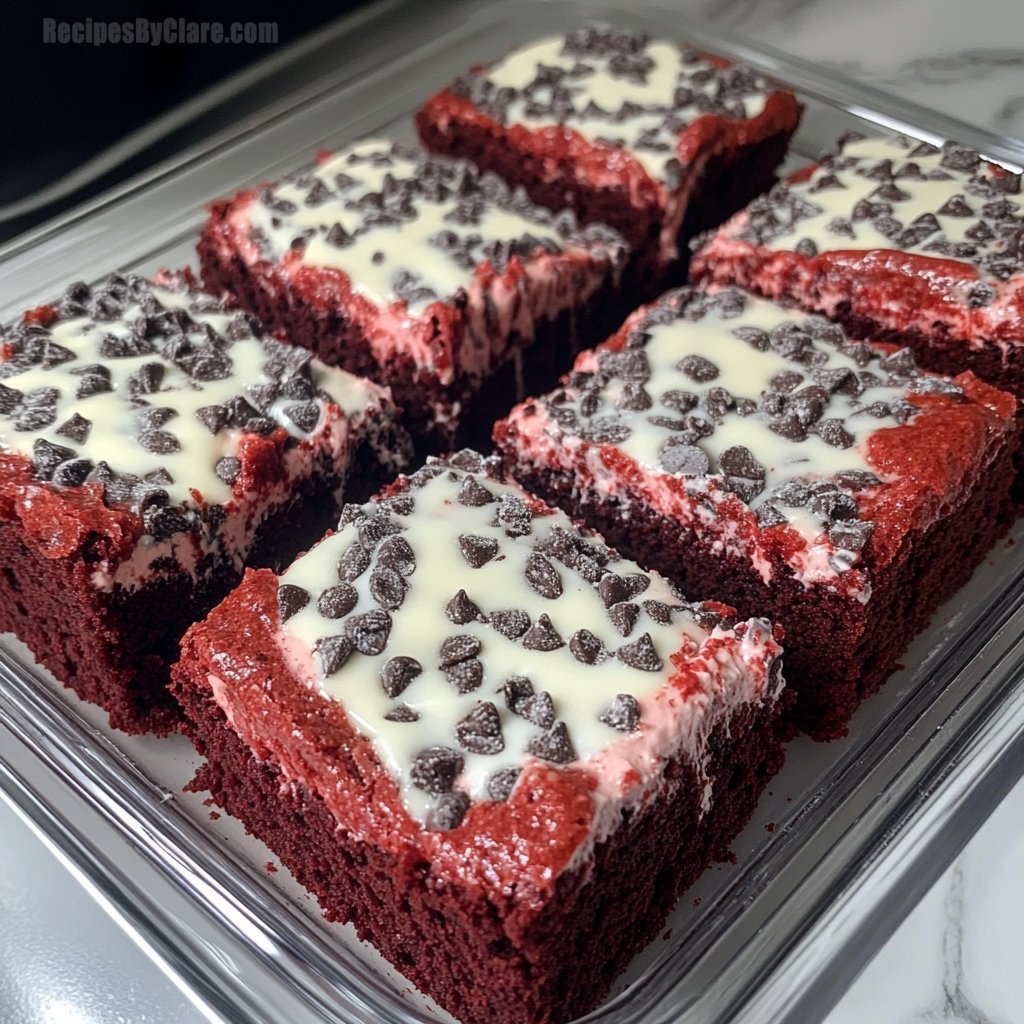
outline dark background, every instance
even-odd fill
[[[0,11],[0,208],[39,191],[136,130],[228,76],[362,5],[359,0],[345,0],[280,3],[258,0],[122,0],[39,3],[26,0],[5,0]],[[168,17],[223,23],[227,32],[232,22],[278,22],[278,45],[243,44],[104,45],[43,43],[43,17],[59,22],[162,20]],[[67,198],[17,218],[0,220],[0,241],[6,240],[227,126],[249,107],[254,109],[274,98],[256,93],[226,109],[218,110],[175,132]]]

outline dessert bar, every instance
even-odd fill
[[[182,633],[239,582],[244,564],[277,564],[324,534],[346,485],[368,495],[405,465],[410,447],[385,389],[314,361],[307,352],[275,342],[247,313],[225,310],[218,300],[194,288],[190,276],[164,273],[153,284],[134,276],[113,276],[100,287],[73,284],[59,303],[31,310],[0,334],[0,630],[14,632],[57,678],[109,712],[112,726],[131,732],[168,732],[181,716],[166,687]]]
[[[847,132],[836,151],[777,186],[721,228],[693,258],[694,279],[735,284],[821,312],[842,322],[851,334],[910,347],[921,366],[952,376],[965,370],[1024,398],[1024,221],[1021,216],[1021,175],[988,162],[972,149],[949,142],[940,147],[903,137],[867,138]]]
[[[710,292],[685,287],[634,313],[608,343],[580,357],[562,389],[519,406],[494,432],[506,469],[522,486],[599,530],[623,554],[671,579],[689,596],[725,601],[744,615],[765,615],[783,627],[788,684],[798,698],[787,720],[821,739],[842,735],[855,708],[891,674],[899,657],[939,605],[960,587],[1013,519],[1009,492],[1017,443],[1016,400],[966,372],[950,379],[920,372],[908,348],[877,352],[825,319],[726,289]]]
[[[465,1024],[565,1023],[593,1009],[631,958],[658,933],[678,896],[714,858],[722,858],[784,756],[774,726],[782,691],[780,649],[764,620],[735,621],[729,608],[683,602],[663,580],[625,560],[559,513],[498,478],[495,462],[465,450],[448,462],[433,461],[368,505],[347,505],[338,530],[280,574],[254,570],[222,604],[187,633],[173,680],[206,763],[192,784],[247,824],[318,898],[330,919],[350,922],[410,980]]]
[[[774,173],[800,120],[801,108],[793,95],[743,65],[637,32],[606,27],[588,27],[518,49],[493,65],[477,67],[429,100],[416,118],[421,141],[432,151],[465,158],[523,188],[534,201],[555,211],[572,209],[581,222],[596,221],[615,227],[633,250],[630,277],[637,301],[649,300],[660,292],[666,274],[693,234],[716,225],[775,182]]]
[[[214,205],[199,247],[204,281],[211,290],[225,289],[245,308],[327,362],[389,385],[422,452],[450,450],[458,439],[487,439],[491,423],[519,398],[553,386],[581,346],[594,343],[624,316],[617,283],[626,250],[616,232],[596,224],[578,230],[571,212],[555,217],[491,175],[480,176],[470,164],[437,158],[377,139],[322,156],[316,168]]]

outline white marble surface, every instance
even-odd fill
[[[741,0],[675,0],[674,7],[934,108],[1017,137],[1024,137],[1024,0]],[[1021,782],[876,957],[828,1017],[826,1024],[909,1024],[914,1021],[962,1024],[1024,1024],[1024,976],[1019,968],[1024,941],[1024,786]],[[0,1023],[5,1024],[197,1024],[205,1019],[100,910],[85,891],[0,800]]]

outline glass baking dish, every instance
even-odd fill
[[[847,739],[825,745],[797,739],[750,825],[734,843],[736,862],[710,868],[674,911],[664,933],[631,967],[608,1002],[586,1019],[606,1023],[809,1021],[821,1016],[1024,770],[1024,529],[1023,522],[908,651],[903,669],[857,713]],[[415,1022],[449,1019],[345,928],[323,922],[317,907],[260,842],[183,790],[198,761],[184,738],[127,737],[109,730],[104,716],[47,677],[15,639],[0,641],[0,790],[103,904],[212,1020],[256,1024],[382,1021]],[[653,4],[545,2],[417,3],[413,0],[388,0],[340,23],[293,57],[331,70],[267,112],[107,196],[0,249],[0,319],[54,298],[73,280],[98,281],[115,269],[143,272],[195,262],[193,248],[208,201],[308,163],[316,150],[377,133],[412,141],[411,114],[430,93],[473,64],[496,58],[511,46],[594,19],[630,25],[749,61],[796,87],[808,109],[785,169],[811,160],[845,128],[908,132],[932,141],[953,136],[1017,168],[1024,163],[1024,146],[829,74],[813,66],[709,31]]]

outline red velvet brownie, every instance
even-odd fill
[[[902,137],[869,139],[850,132],[840,142],[836,153],[801,171],[729,221],[692,260],[694,279],[739,284],[763,295],[790,301],[840,320],[852,334],[911,347],[921,366],[950,375],[969,369],[988,382],[1024,398],[1024,226],[1020,204],[1021,176],[982,159],[976,151],[948,142],[941,148]]]
[[[658,933],[675,900],[713,858],[721,858],[784,757],[774,727],[781,689],[780,650],[766,621],[723,619],[732,609],[683,603],[663,580],[622,559],[566,517],[498,478],[494,462],[466,450],[447,463],[433,461],[366,506],[346,506],[339,529],[280,575],[257,570],[185,638],[174,684],[208,762],[194,781],[273,849],[334,920],[349,921],[413,982],[466,1024],[525,1024],[568,1021],[594,1008],[635,953]]]
[[[763,614],[783,626],[788,681],[798,698],[788,720],[821,739],[841,735],[859,702],[879,687],[936,608],[963,583],[1013,518],[1009,492],[1017,443],[1016,400],[966,372],[950,380],[920,372],[909,349],[875,351],[826,320],[726,289],[710,293],[685,287],[636,312],[607,344],[580,356],[563,389],[519,406],[494,431],[506,468],[523,486],[599,530],[619,551],[671,579],[690,597],[713,597],[736,607],[741,615]]]
[[[167,732],[181,715],[166,687],[181,636],[240,580],[244,564],[278,564],[320,537],[336,515],[345,481],[369,494],[404,466],[409,444],[385,389],[314,361],[309,354],[266,337],[254,319],[193,288],[189,275],[161,274],[153,284],[131,275],[111,277],[101,288],[73,284],[58,304],[35,309],[0,334],[0,629],[16,633],[56,677],[109,712],[112,725],[130,732]]]
[[[204,280],[212,290],[227,289],[241,305],[326,361],[389,385],[412,433],[426,451],[448,450],[457,439],[488,436],[490,424],[520,397],[553,386],[582,345],[597,343],[620,304],[617,282],[625,251],[618,234],[595,224],[578,231],[571,215],[555,217],[489,174],[482,177],[466,162],[444,160],[376,139],[322,157],[316,169],[214,205],[199,247]]]
[[[463,157],[525,189],[534,201],[557,211],[571,208],[582,222],[597,221],[613,226],[627,240],[634,255],[631,276],[640,302],[656,295],[666,272],[694,233],[717,225],[754,196],[770,187],[802,112],[794,96],[745,66],[668,41],[652,41],[643,33],[604,27],[580,29],[562,38],[547,38],[518,50],[490,67],[477,67],[432,98],[416,117],[423,144],[436,152]]]

